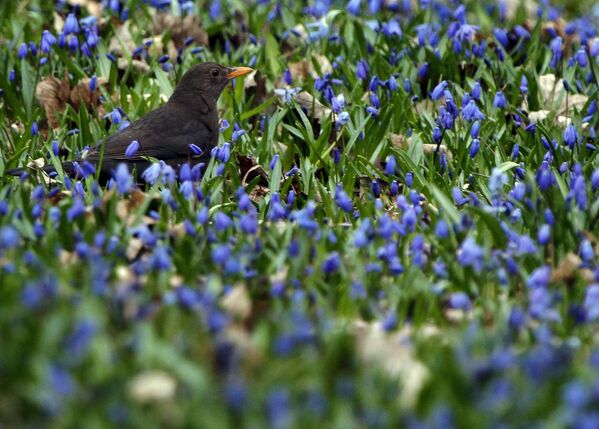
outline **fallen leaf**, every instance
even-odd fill
[[[102,7],[101,3],[94,0],[66,0],[70,7],[85,7],[90,15],[92,15],[98,18],[102,15]]]
[[[332,114],[332,110],[321,103],[317,100],[309,93],[305,91],[303,91],[294,95],[293,97],[297,103],[309,113],[309,115],[316,119],[320,120],[324,117],[328,117]]]
[[[403,135],[392,133],[390,136],[392,146],[396,148],[396,149],[407,150],[413,142],[412,138],[407,138]],[[428,155],[433,154],[438,150],[440,153],[444,153],[449,161],[453,158],[452,152],[448,150],[447,146],[442,144],[438,146],[435,144],[431,144],[423,143],[422,145],[424,153]]]
[[[161,35],[170,30],[172,40],[176,48],[180,48],[185,46],[185,40],[190,37],[197,45],[208,46],[209,42],[207,33],[203,29],[199,17],[194,14],[189,14],[183,17],[164,13],[157,13],[154,17],[151,29],[152,34]],[[175,54],[176,57],[176,49]]]
[[[369,323],[359,320],[353,323],[353,333],[356,341],[358,356],[368,364],[378,365],[391,376],[398,377],[402,387],[399,401],[404,407],[411,408],[416,404],[420,392],[429,377],[429,372],[426,366],[415,357],[412,345],[412,329],[408,326],[396,332],[386,332],[382,327],[380,322],[373,322]]]
[[[135,59],[128,59],[123,57],[119,57],[117,61],[117,67],[121,70],[126,70],[131,63],[132,68],[137,72],[143,74],[149,72],[150,68],[148,64],[143,61]]]
[[[174,397],[176,389],[176,380],[169,374],[163,371],[154,370],[144,372],[134,377],[129,384],[129,393],[132,398],[139,402],[151,402],[168,400]]]
[[[140,252],[143,247],[143,243],[139,238],[131,237],[133,238],[129,239],[126,251],[126,256],[128,260],[132,260],[135,259]]]
[[[54,129],[59,128],[58,115],[65,111],[67,104],[71,105],[77,111],[84,105],[89,111],[96,108],[99,116],[104,116],[104,108],[100,101],[101,92],[97,88],[92,92],[89,87],[90,79],[84,78],[72,87],[69,81],[66,77],[61,80],[53,76],[48,76],[37,84],[35,94],[39,103],[44,109],[49,126]],[[107,85],[107,80],[104,78],[98,78],[97,83],[98,87]]]
[[[245,185],[253,180],[257,177],[261,177],[260,178],[259,184],[263,186],[268,185],[268,176],[264,169],[251,157],[242,155],[237,155],[238,165],[242,179],[242,185],[246,186]]]
[[[569,280],[573,279],[574,276],[580,266],[582,261],[581,261],[580,257],[573,253],[574,252],[569,252],[560,263],[552,272],[551,278],[551,282],[557,282]]]
[[[539,95],[540,99],[540,104],[547,108],[535,113],[536,116],[545,119],[548,115],[547,111],[555,111],[558,116],[563,116],[568,117],[576,109],[581,110],[588,101],[588,97],[581,94],[569,94],[563,86],[563,79],[558,80],[554,74],[550,73],[539,77],[538,82]],[[522,108],[527,109],[526,103]],[[564,126],[567,121],[563,120]]]
[[[250,315],[252,307],[250,296],[245,285],[243,284],[236,284],[222,299],[221,304],[224,310],[229,314],[241,320],[245,320]]]
[[[262,186],[258,185],[259,186],[256,186],[250,191],[249,196],[253,201],[258,202],[270,193],[270,189],[267,187]]]

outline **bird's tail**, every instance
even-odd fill
[[[52,165],[47,165],[38,169],[36,168],[27,168],[29,167],[18,168],[12,169],[5,171],[5,175],[17,176],[21,176],[22,174],[27,172],[30,171],[36,171],[40,169],[49,174],[56,171],[55,167]],[[63,169],[70,166],[66,165],[63,165]],[[66,168],[65,171],[66,173]]]

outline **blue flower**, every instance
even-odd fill
[[[109,113],[104,116],[106,118],[110,118],[111,122],[118,125],[122,121],[122,117],[120,109],[116,108],[117,109],[114,109]]]
[[[494,197],[500,196],[503,192],[503,188],[508,182],[508,176],[504,172],[497,168],[494,168],[492,171],[488,181],[488,186],[491,193]]]
[[[557,67],[558,62],[560,62],[562,58],[562,48],[563,40],[562,38],[558,36],[553,39],[550,43],[550,47],[552,54],[550,65],[553,68]]]
[[[216,157],[220,162],[224,164],[225,163],[230,159],[230,152],[231,146],[229,142],[225,142],[221,147],[217,148],[216,153]]]
[[[402,223],[406,228],[410,232],[414,231],[418,218],[416,212],[413,207],[408,207],[404,212],[402,216]]]
[[[368,63],[364,60],[359,60],[357,64],[357,68],[356,72],[357,78],[363,80],[367,80],[369,72],[369,68]]]
[[[455,292],[451,294],[448,300],[448,306],[453,309],[457,309],[465,311],[469,311],[471,307],[471,303],[470,299],[466,293],[459,291],[460,292]]]
[[[278,193],[273,193],[270,202],[270,208],[268,214],[268,220],[275,221],[287,218],[287,213],[280,200]]]
[[[551,270],[549,266],[544,265],[534,270],[530,275],[527,280],[527,286],[531,288],[539,288],[546,287],[550,281],[551,275]]]
[[[66,397],[71,396],[75,389],[75,384],[68,370],[56,365],[52,365],[50,369],[50,374],[49,379],[51,387],[54,393],[62,397]]]
[[[347,9],[349,13],[355,16],[358,16],[360,12],[361,6],[361,0],[350,0],[347,5]]]
[[[573,199],[576,203],[579,209],[583,211],[586,210],[587,205],[587,201],[586,184],[583,175],[578,175],[572,179],[570,190],[567,196],[567,202]]]
[[[125,157],[130,157],[134,156],[137,152],[140,146],[139,142],[137,140],[133,140],[127,147],[125,153]]]
[[[323,273],[329,275],[338,272],[341,265],[341,260],[340,256],[338,252],[331,252],[322,263],[322,269]]]
[[[466,106],[462,108],[462,115],[465,120],[470,121],[479,121],[485,119],[485,115],[479,110],[474,100],[470,100]]]
[[[0,228],[0,249],[6,249],[15,248],[20,242],[20,235],[17,230],[13,227],[9,225]]]
[[[551,238],[551,226],[547,224],[543,224],[539,229],[537,236],[538,241],[540,245],[544,245],[548,244]]]
[[[231,251],[230,247],[226,244],[220,244],[212,249],[211,254],[212,261],[216,264],[224,266],[231,256]]]
[[[68,209],[67,214],[67,218],[70,222],[77,218],[81,216],[85,213],[85,205],[81,197],[75,197],[77,198],[73,198],[73,202],[70,208]]]
[[[79,24],[76,17],[73,13],[69,13],[67,17],[64,24],[63,31],[66,34],[76,34],[80,32]]]
[[[242,215],[239,219],[240,228],[244,233],[249,234],[256,234],[258,230],[258,218],[257,213],[253,212],[247,213]]]
[[[568,124],[563,134],[563,139],[567,146],[571,149],[573,149],[576,144],[578,140],[578,134],[577,130],[575,126],[571,124]]]
[[[445,95],[445,91],[448,85],[447,81],[443,80],[443,81],[436,85],[432,92],[431,91],[430,98],[433,100],[438,100]]]
[[[500,42],[503,47],[507,49],[509,45],[509,40],[507,31],[503,29],[499,28],[494,28],[493,33],[496,39]]]
[[[396,174],[397,166],[397,162],[395,156],[391,154],[387,156],[386,161],[385,169],[387,175],[392,176]]]
[[[323,19],[318,21],[305,24],[308,31],[308,37],[309,41],[314,42],[320,39],[326,38],[329,33],[329,27],[325,20]]]
[[[507,106],[507,101],[502,91],[497,91],[494,97],[493,103],[493,107],[500,109],[505,109]]]
[[[442,218],[440,218],[436,223],[434,232],[437,237],[441,239],[444,239],[448,237],[449,233],[449,229],[446,221]]]
[[[116,171],[113,174],[113,178],[116,184],[118,192],[122,194],[126,193],[132,188],[133,184],[133,180],[129,172],[127,165],[124,163],[120,163],[117,167]]]
[[[383,34],[388,37],[394,36],[401,37],[402,37],[402,31],[400,25],[398,21],[394,19],[393,19],[388,22],[383,24],[382,29]]]
[[[42,52],[47,54],[51,51],[51,47],[56,44],[56,39],[48,30],[44,30],[42,34],[42,40],[41,38],[40,48]]]
[[[480,140],[476,138],[472,140],[469,150],[469,155],[472,160],[478,153],[480,149]]]
[[[592,322],[599,320],[599,284],[595,283],[586,288],[584,302],[583,306],[585,313],[587,321]]]
[[[544,191],[548,189],[556,183],[556,180],[554,174],[546,160],[544,161],[541,166],[537,171],[536,176],[537,183],[541,191]]]
[[[341,185],[337,185],[334,196],[337,206],[347,213],[351,212],[353,209],[353,204],[350,198]]]
[[[19,48],[18,53],[18,58],[21,59],[25,58],[27,56],[28,52],[28,47],[26,43],[22,43]]]
[[[153,163],[148,167],[146,168],[142,174],[142,178],[143,178],[145,182],[149,183],[151,185],[155,184],[160,176],[161,171],[160,164],[158,163]]]
[[[194,145],[193,143],[189,145],[189,147],[193,155],[199,156],[202,155],[203,151],[202,149],[195,144]]]
[[[458,27],[453,36],[455,42],[460,42],[473,41],[476,35],[476,33],[479,28],[479,26],[463,23]]]
[[[341,111],[343,112],[340,112],[336,120],[336,124],[339,126],[342,126],[347,124],[348,122],[349,124],[350,117],[349,113],[345,111]]]
[[[599,189],[599,169],[595,169],[592,174],[591,177],[591,182],[592,190],[595,191],[598,189]]]
[[[220,211],[218,211],[215,216],[214,219],[215,226],[216,230],[221,231],[223,231],[233,226],[233,222],[229,216],[224,213]]]
[[[458,187],[453,187],[452,190],[452,197],[457,207],[460,207],[468,202],[470,200],[466,197],[464,197],[461,191]]]
[[[313,219],[313,217],[316,207],[315,202],[309,201],[304,209],[297,211],[292,214],[292,218],[301,228],[312,232],[317,231],[319,226],[318,222]]]
[[[482,91],[480,83],[477,81],[476,81],[473,86],[472,93],[472,98],[477,101],[479,101],[481,96]]]
[[[587,54],[586,50],[584,48],[580,48],[573,57],[577,60],[576,61],[580,67],[584,68],[589,65]]]
[[[76,358],[81,357],[87,352],[91,341],[97,330],[96,324],[91,319],[85,319],[78,323],[74,331],[66,338],[66,348],[69,355]]]
[[[459,264],[465,267],[472,267],[476,273],[481,272],[484,265],[484,250],[479,246],[476,243],[473,238],[467,238],[462,244],[459,250],[457,259]]]
[[[266,399],[266,413],[270,423],[270,427],[280,429],[290,427],[292,414],[291,413],[291,401],[289,393],[286,389],[282,388],[271,390]]]
[[[247,134],[245,130],[240,128],[239,124],[236,121],[234,124],[234,130],[232,134],[232,141],[235,142],[239,139],[242,135]]]

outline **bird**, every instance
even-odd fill
[[[151,163],[146,157],[158,159],[175,168],[187,162],[197,163],[208,158],[212,149],[218,145],[219,125],[217,101],[230,80],[253,72],[251,67],[235,67],[229,68],[213,62],[204,62],[191,67],[182,77],[167,102],[144,116],[89,150],[85,156],[62,164],[64,174],[75,177],[80,172],[79,164],[86,162],[94,166],[99,172],[100,182],[108,181],[120,163],[125,163],[131,172],[134,168],[141,174]],[[136,153],[127,157],[125,152],[134,140],[140,145]],[[6,171],[8,175],[19,176],[26,172],[25,167]],[[47,174],[55,171],[54,166],[48,165],[42,168]],[[197,149],[201,149],[201,155]]]

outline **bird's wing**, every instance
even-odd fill
[[[182,109],[172,108],[168,109],[163,105],[116,134],[111,136],[106,140],[103,152],[103,159],[119,160],[132,162],[140,160],[144,157],[152,157],[163,160],[180,159],[194,156],[190,150],[190,144],[195,144],[201,148],[210,150],[212,145],[216,143],[218,135],[217,123],[212,125],[206,117],[194,116]],[[130,157],[125,157],[125,151],[133,140],[137,140],[141,146],[135,155]],[[102,149],[100,145],[90,152],[88,159],[94,160],[99,159]]]

